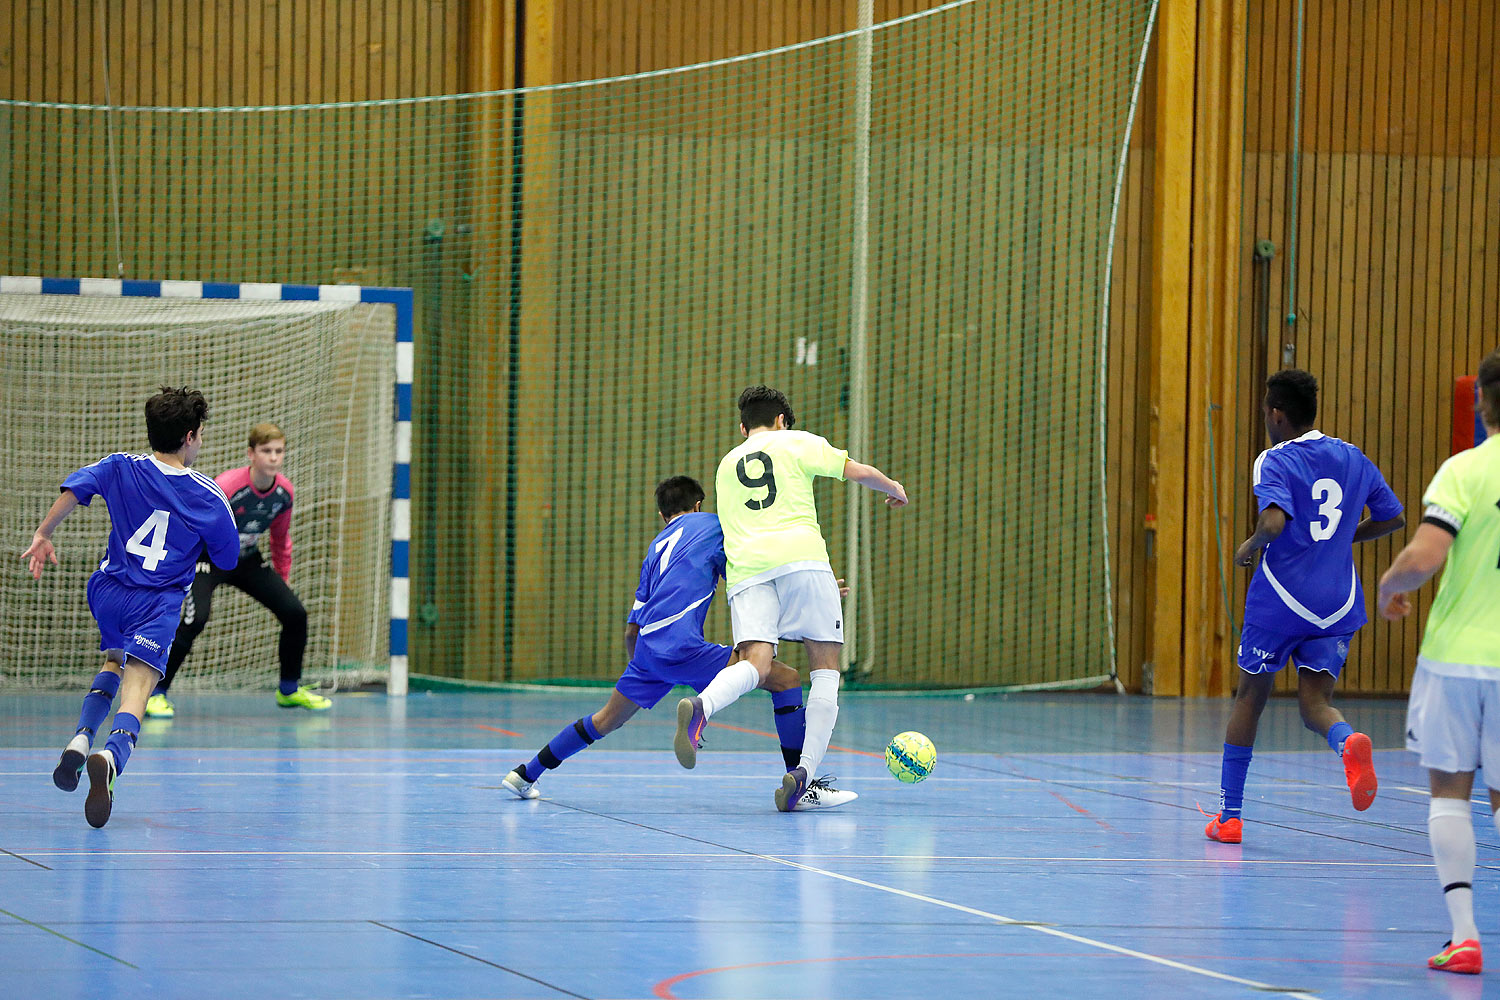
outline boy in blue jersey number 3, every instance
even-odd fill
[[[700,691],[738,657],[730,647],[706,641],[703,625],[726,564],[719,517],[700,511],[705,497],[702,485],[688,476],[665,479],[656,489],[656,506],[665,526],[649,545],[624,634],[629,662],[603,708],[566,726],[528,762],[515,767],[501,783],[520,798],[535,799],[539,794],[533,785],[543,773],[625,724],[641,708],[651,709],[678,683]],[[775,661],[761,687],[771,693],[776,728],[787,770],[795,768],[802,754],[805,725],[800,677],[793,668]],[[810,789],[802,808],[832,808],[858,797],[852,792],[838,790],[827,780]]]
[[[116,453],[75,471],[62,482],[61,491],[22,556],[36,580],[48,563],[58,564],[50,536],[79,504],[87,506],[96,495],[105,499],[110,519],[107,554],[87,584],[88,605],[100,631],[105,661],[84,700],[77,728],[54,772],[54,783],[64,791],[74,791],[86,766],[90,783],[84,817],[95,829],[105,825],[112,811],[114,778],[125,768],[138,737],[147,699],[161,676],[176,631],[183,598],[191,584],[200,551],[206,549],[213,564],[226,571],[235,568],[239,553],[239,537],[228,501],[212,479],[191,469],[202,445],[202,423],[209,407],[197,390],[164,388],[144,405],[151,454]],[[104,750],[91,753],[94,738],[118,693],[121,702]]]
[[[1305,371],[1290,369],[1274,373],[1267,381],[1262,409],[1272,446],[1254,462],[1253,485],[1260,512],[1255,532],[1236,550],[1236,564],[1249,567],[1260,549],[1266,550],[1248,588],[1238,662],[1241,672],[1223,749],[1220,810],[1204,830],[1210,840],[1241,843],[1243,792],[1257,726],[1277,673],[1290,658],[1297,670],[1299,707],[1305,727],[1321,735],[1342,759],[1354,809],[1363,811],[1374,801],[1377,785],[1368,735],[1356,733],[1329,701],[1355,632],[1367,621],[1364,596],[1353,560],[1352,544],[1387,536],[1404,525],[1403,508],[1376,466],[1356,446],[1316,431],[1317,380]],[[1371,516],[1359,519],[1367,506]]]

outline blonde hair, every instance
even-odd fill
[[[279,440],[285,442],[287,436],[278,426],[270,422],[263,422],[252,427],[249,436],[249,447],[253,449],[270,441]]]

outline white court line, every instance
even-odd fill
[[[411,772],[334,770],[274,772],[264,770],[254,771],[151,770],[131,768],[131,777],[261,777],[275,779],[302,777],[408,777],[448,778],[453,777],[487,777],[488,771]],[[568,778],[597,780],[634,779],[774,782],[774,777],[768,779],[765,773],[739,774],[710,774],[703,772],[696,774],[657,771],[636,773],[568,770]],[[944,775],[942,779],[945,784],[993,783],[1036,786],[1050,781],[1046,779]],[[1155,781],[1132,779],[1104,779],[1092,784],[1142,785],[1160,783]],[[36,770],[0,771],[0,778],[36,778],[40,772]],[[1197,787],[1218,789],[1219,781],[1171,783],[1173,787]],[[854,778],[878,778],[881,773],[873,772],[869,774],[858,774]],[[1325,786],[1308,786],[1312,790],[1322,791]]]
[[[1285,988],[1200,967],[1076,934],[1053,927],[1019,920],[936,898],[864,880],[778,857],[747,852],[753,857],[842,881],[942,907],[1067,940],[1160,965],[1222,981],[1235,983],[1263,992],[1282,994],[1304,1000],[1316,1000],[1310,994],[1291,988]]]
[[[326,857],[336,858],[355,857],[590,858],[665,858],[684,857],[714,859],[743,860],[748,853],[736,850],[721,852],[616,852],[496,851],[386,851],[193,850],[36,850],[17,849],[13,853],[25,857]],[[1382,868],[1432,868],[1431,863],[1189,858],[1100,858],[1092,857],[883,855],[839,855],[839,861],[963,861],[1090,864],[1242,865]],[[805,857],[824,857],[820,855],[801,855]]]

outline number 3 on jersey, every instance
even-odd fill
[[[1312,489],[1312,500],[1321,502],[1317,512],[1327,523],[1314,521],[1309,526],[1310,535],[1314,541],[1322,541],[1333,537],[1342,518],[1342,512],[1339,506],[1343,498],[1342,490],[1338,482],[1330,478],[1321,478],[1314,483]]]
[[[170,512],[158,509],[154,511],[140,526],[128,540],[125,547],[126,552],[141,558],[145,570],[153,572],[168,554],[165,542]]]

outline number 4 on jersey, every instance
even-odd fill
[[[168,554],[165,542],[170,512],[157,509],[140,526],[128,540],[125,547],[127,553],[140,557],[145,570],[153,572]],[[147,534],[151,536],[147,542]]]

